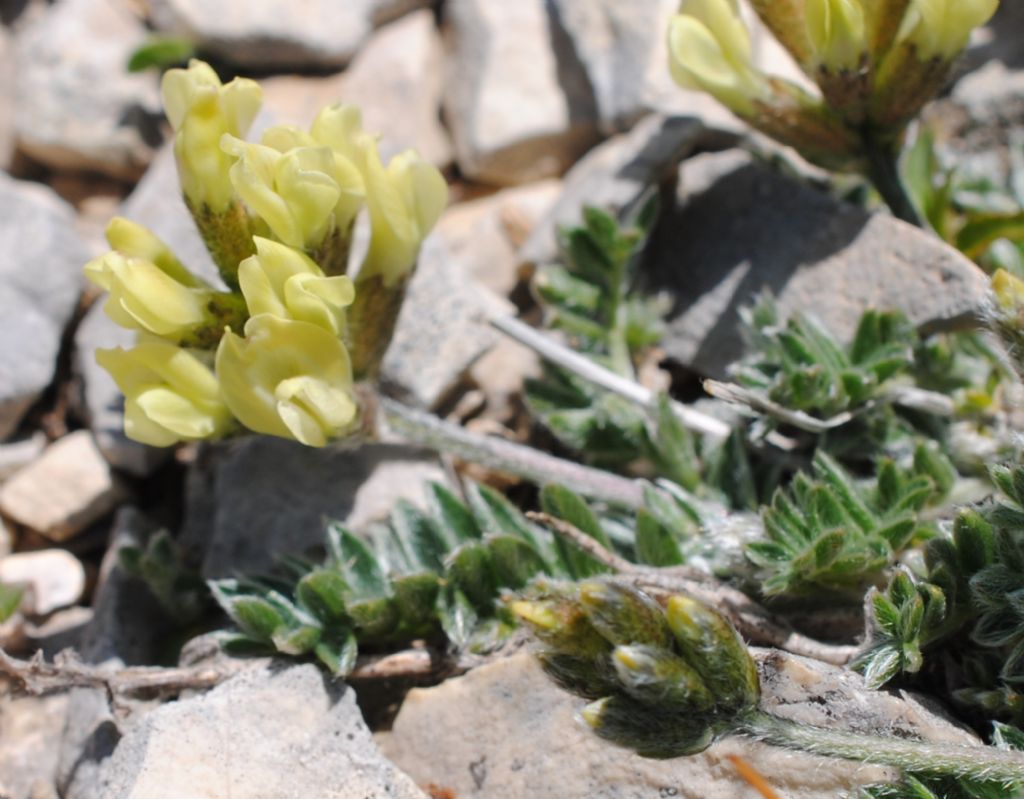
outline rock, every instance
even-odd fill
[[[662,346],[670,357],[704,375],[719,377],[743,351],[738,310],[766,290],[773,292],[784,315],[797,309],[810,310],[841,339],[851,338],[864,309],[899,309],[924,331],[953,328],[976,318],[987,292],[987,279],[973,263],[935,237],[882,213],[868,214],[755,163],[748,155],[732,151],[698,156],[682,165],[677,208],[663,218],[649,268],[656,288],[669,288],[677,302]]]
[[[69,648],[78,649],[83,634],[94,617],[94,609],[81,606],[73,606],[57,611],[40,624],[30,623],[25,624],[25,634],[30,651],[41,651],[46,659],[51,660],[57,653]]]
[[[51,445],[38,460],[16,474],[0,487],[0,512],[51,540],[59,542],[68,540],[112,510],[125,497],[125,489],[115,478],[88,431],[82,430],[72,433]]]
[[[424,159],[440,167],[448,166],[452,159],[452,143],[440,120],[443,72],[443,48],[432,11],[424,8],[382,28],[374,34],[344,73],[341,98],[362,108],[365,129],[381,135],[381,152],[384,159],[408,148],[416,149]]]
[[[119,550],[125,545],[143,543],[154,530],[153,525],[134,508],[127,506],[120,509],[115,518],[107,551],[102,563],[94,598],[92,619],[80,634],[77,650],[83,662],[116,668],[132,665],[150,665],[160,660],[160,648],[166,646],[174,630],[149,590],[143,583],[127,576],[119,567]],[[70,692],[66,724],[58,746],[59,753],[57,780],[63,799],[94,799],[102,794],[96,789],[100,766],[111,754],[120,738],[119,721],[115,719],[106,691],[102,689],[78,689]],[[128,701],[121,697],[118,710],[121,714],[130,711],[136,718],[156,705],[152,702]]]
[[[498,338],[486,321],[495,315],[512,311],[508,304],[482,290],[466,275],[462,265],[451,257],[439,237],[434,234],[425,241],[420,255],[418,268],[410,284],[393,339],[382,364],[382,382],[391,388],[394,396],[401,396],[408,402],[427,408],[436,406],[455,386],[464,373]]]
[[[566,175],[562,194],[551,210],[535,228],[520,253],[523,260],[533,263],[546,263],[557,257],[556,231],[559,227],[580,224],[582,207],[588,205],[616,213],[632,207],[653,186],[674,183],[679,162],[699,147],[719,147],[735,143],[735,137],[711,131],[700,121],[692,117],[669,117],[653,115],[641,121],[631,132],[611,138],[588,153]]]
[[[399,16],[412,8],[426,4],[426,0],[347,0],[343,4],[326,0],[305,0],[299,5],[283,0],[273,0],[227,7],[198,0],[149,0],[151,20],[158,30],[180,36],[195,42],[201,50],[244,68],[277,71],[289,69],[307,70],[340,68],[348,62],[369,36],[375,26]]]
[[[52,381],[63,332],[74,312],[83,282],[81,269],[87,258],[87,252],[74,230],[74,214],[70,207],[46,187],[12,179],[0,172],[0,208],[4,209],[0,224],[0,337],[7,344],[0,349],[0,441],[12,433],[24,413]]]
[[[6,443],[0,444],[0,482],[38,458],[46,448],[46,437],[40,430],[27,437]]]
[[[436,230],[454,259],[458,261],[475,280],[499,296],[508,296],[519,282],[521,262],[518,252],[520,246],[554,205],[562,189],[562,182],[555,178],[503,190],[488,196],[451,206],[443,213]]]
[[[128,439],[124,433],[124,398],[110,374],[95,361],[96,349],[134,346],[135,333],[115,324],[104,312],[102,300],[92,306],[75,332],[75,371],[81,377],[83,409],[97,447],[109,464],[115,468],[137,477],[144,477],[153,473],[171,455],[172,449],[153,447]]]
[[[495,3],[490,0],[452,0],[445,7],[449,57],[446,74],[445,111],[454,138],[458,164],[464,175],[486,182],[509,186],[561,173],[597,140],[598,113],[586,73],[546,0]]]
[[[84,568],[78,559],[65,550],[51,549],[13,554],[0,559],[0,583],[16,586],[22,586],[27,589],[22,601],[22,608],[27,613],[38,616],[45,616],[58,609],[72,605],[82,597],[85,587],[86,577]]]
[[[3,26],[0,26],[0,170],[9,170],[14,151],[15,139],[15,94],[16,90],[15,63],[12,38]]]
[[[7,799],[35,799],[39,797],[56,796],[54,785],[56,776],[58,749],[54,744],[61,734],[65,721],[68,698],[66,694],[55,694],[44,697],[14,697],[9,695],[0,698],[0,794]],[[53,793],[43,793],[46,789]]]
[[[433,784],[462,799],[496,799],[585,797],[596,799],[671,796],[683,799],[733,799],[751,794],[750,788],[725,758],[736,754],[764,776],[775,791],[789,799],[833,799],[860,785],[895,778],[893,770],[857,763],[788,752],[737,738],[726,738],[699,755],[666,761],[647,760],[602,741],[575,719],[585,702],[562,691],[549,681],[529,654],[521,654],[477,669],[436,687],[410,691],[390,732],[377,736],[383,752],[420,784]],[[812,661],[762,650],[760,656],[766,707],[776,714],[810,724],[968,744],[977,742],[971,735],[928,712],[912,700],[864,689],[860,675]]]
[[[383,516],[398,495],[422,503],[425,482],[444,479],[434,456],[424,451],[393,445],[367,445],[355,450],[333,448],[315,449],[284,439],[254,436],[208,446],[193,466],[188,479],[186,516],[181,540],[188,549],[203,552],[203,577],[207,579],[268,572],[284,554],[298,554],[323,545],[327,520],[366,523],[378,508]]]
[[[412,781],[381,756],[355,702],[353,691],[330,681],[314,665],[304,665],[291,667],[265,666],[244,672],[207,693],[168,704],[147,715],[122,740],[102,772],[98,796],[132,799],[178,799],[185,796],[215,799],[234,797],[317,797],[321,799],[426,799]]]
[[[524,380],[528,378],[539,378],[542,372],[540,360],[536,353],[507,337],[503,337],[494,347],[474,364],[469,373],[473,383],[479,387],[486,399],[486,417],[508,424],[514,423],[517,415],[523,408],[522,392]]]
[[[132,74],[125,69],[129,56],[146,39],[146,30],[125,0],[63,0],[20,32],[16,40],[17,72],[16,124],[19,147],[32,157],[56,169],[97,171],[127,180],[138,179],[161,138],[158,85],[152,73]]]

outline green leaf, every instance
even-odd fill
[[[591,511],[585,501],[573,492],[561,486],[548,484],[542,490],[540,496],[541,507],[547,513],[569,523],[606,548],[611,546],[607,536],[596,516]],[[578,579],[609,571],[607,567],[574,545],[559,537],[557,544],[573,576]]]
[[[483,542],[471,541],[462,544],[450,553],[446,559],[445,575],[449,583],[464,593],[478,608],[485,609],[492,603],[497,594],[497,588],[493,574],[490,550]]]
[[[377,640],[390,636],[397,627],[400,621],[400,616],[395,602],[389,596],[370,599],[361,599],[347,603],[346,610],[356,628],[366,639]]]
[[[450,641],[459,649],[464,649],[468,647],[470,640],[479,620],[478,615],[473,605],[463,592],[455,588],[449,588],[440,592],[437,597],[437,612],[442,628]]]
[[[499,584],[514,589],[521,588],[536,575],[549,573],[547,564],[537,551],[527,542],[520,537],[508,535],[485,535],[485,542],[492,555],[492,562]]]
[[[636,524],[636,540],[635,544],[637,561],[642,564],[658,567],[668,567],[682,564],[684,559],[679,546],[669,530],[665,527],[646,509],[642,509],[637,513]]]
[[[334,676],[343,677],[350,673],[355,666],[358,653],[358,645],[356,637],[351,631],[346,631],[331,638],[319,642],[313,650],[315,655],[327,668]]]
[[[335,564],[341,571],[353,597],[359,599],[388,596],[389,588],[387,577],[378,565],[378,560],[365,543],[338,523],[333,523],[329,528],[329,541],[333,542],[330,547]]]
[[[272,641],[274,634],[278,628],[285,626],[285,620],[280,612],[269,602],[261,597],[253,596],[239,596],[231,599],[225,609],[228,614],[244,633],[261,641]]]
[[[300,606],[323,623],[328,624],[343,620],[346,616],[344,596],[349,589],[342,575],[333,569],[318,568],[300,579],[296,587],[296,598]]]
[[[435,625],[433,610],[441,582],[439,576],[433,573],[422,573],[420,574],[406,575],[395,579],[392,584],[395,606],[397,610],[402,628],[416,635],[427,635]]]
[[[520,511],[503,496],[492,488],[474,483],[468,486],[467,491],[470,507],[482,530],[486,533],[511,535],[519,538],[528,543],[533,549],[538,550],[538,540],[534,529]]]
[[[702,482],[701,468],[697,456],[692,434],[682,423],[672,408],[670,399],[663,395],[658,395],[656,403],[656,433],[651,443],[662,474],[690,491],[696,490]]]
[[[272,641],[277,650],[284,654],[295,656],[303,655],[313,650],[320,640],[321,630],[318,626],[308,625],[303,625],[295,628],[280,627],[272,637]]]
[[[980,257],[989,246],[998,239],[1005,238],[1015,242],[1024,242],[1024,210],[1014,213],[1002,213],[973,216],[958,232],[956,238],[956,247],[967,256],[975,260]]]
[[[449,547],[437,525],[406,499],[399,499],[389,517],[389,522],[409,556],[414,570],[442,571],[444,557]]]
[[[439,523],[449,534],[450,539],[458,543],[474,540],[479,540],[482,536],[482,532],[471,512],[449,489],[437,483],[431,483],[429,490],[429,500],[431,509],[435,518]]]
[[[153,36],[132,52],[127,64],[128,72],[140,72],[150,69],[164,69],[180,64],[184,64],[195,55],[196,49],[194,42],[182,38],[167,36]]]
[[[6,621],[19,609],[24,593],[24,588],[0,583],[0,622]]]

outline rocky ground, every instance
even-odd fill
[[[663,348],[681,375],[718,376],[740,350],[737,309],[765,286],[773,289],[783,310],[809,307],[845,336],[866,306],[902,308],[922,328],[954,326],[977,311],[988,283],[972,263],[920,232],[883,214],[869,215],[811,186],[821,175],[802,165],[800,180],[748,154],[772,149],[704,96],[677,90],[665,69],[664,25],[677,0],[519,0],[374,0],[225,3],[170,0],[5,0],[0,3],[0,543],[0,583],[27,587],[19,611],[0,628],[0,646],[16,656],[74,648],[83,662],[113,667],[171,663],[180,643],[143,586],[120,572],[115,550],[162,528],[172,530],[210,578],[267,570],[279,556],[321,544],[324,518],[338,518],[358,530],[385,514],[399,495],[420,501],[426,481],[446,479],[450,464],[396,443],[337,453],[259,437],[169,453],[125,440],[117,388],[93,360],[93,350],[131,339],[108,320],[82,276],[82,264],[105,249],[102,228],[117,213],[149,226],[197,271],[213,270],[178,193],[154,72],[129,74],[125,61],[152,31],[185,35],[227,70],[263,78],[267,107],[260,121],[306,124],[320,106],[341,99],[362,105],[367,129],[381,131],[385,155],[413,145],[452,179],[454,200],[426,247],[383,374],[391,393],[485,431],[521,439],[531,433],[519,399],[522,379],[538,370],[537,358],[487,325],[493,316],[532,309],[525,283],[535,265],[555,258],[555,226],[577,220],[582,202],[621,210],[658,185],[667,204],[651,258],[651,280],[676,300]],[[528,657],[519,654],[408,695],[388,731],[369,729],[349,687],[329,681],[313,666],[260,662],[208,692],[188,690],[172,703],[123,697],[108,686],[87,685],[43,698],[0,696],[0,798],[166,797],[704,797],[753,796],[728,759],[739,754],[789,798],[834,797],[844,788],[885,777],[884,770],[771,751],[731,740],[687,761],[652,762],[607,747],[575,727],[568,697],[551,688]],[[932,114],[966,163],[999,161],[1009,130],[1024,126],[1024,14],[1010,1],[965,58],[965,76]],[[939,740],[971,738],[909,697],[866,692],[854,674],[765,652],[760,667],[780,712],[815,723],[838,717],[858,729],[894,729]],[[758,59],[777,73],[795,71],[770,38],[757,37]],[[224,661],[198,651],[214,671]]]

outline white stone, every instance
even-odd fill
[[[68,701],[66,692],[43,697],[15,697],[8,695],[0,697],[0,795],[14,799],[43,799],[57,796],[54,785],[58,752],[55,742],[59,737],[64,725]]]
[[[243,67],[281,70],[285,68],[337,68],[346,64],[376,26],[424,3],[420,0],[264,0],[255,2],[192,0],[150,0],[152,20],[157,28],[195,41],[203,50]]]
[[[152,156],[154,144],[159,142],[159,96],[156,78],[152,73],[132,74],[125,68],[130,55],[146,38],[146,31],[125,0],[62,0],[20,32],[16,40],[17,78],[16,124],[19,147],[34,158],[58,169],[90,169],[126,179],[137,179]]]
[[[455,140],[457,161],[464,174],[481,181],[505,185],[523,183],[564,172],[597,138],[597,114],[594,98],[585,73],[572,52],[571,44],[555,23],[545,0],[518,0],[512,3],[489,0],[451,0],[445,8],[449,54],[446,78],[445,110]]]
[[[7,585],[22,586],[27,589],[22,606],[25,612],[33,615],[44,616],[58,609],[72,605],[82,597],[85,587],[85,572],[81,562],[66,550],[51,549],[12,554],[0,559],[0,582]]]
[[[0,26],[0,169],[8,169],[14,152],[15,134],[15,125],[14,121],[15,107],[16,72],[12,38],[3,26]]]
[[[736,799],[752,792],[726,757],[736,754],[766,778],[772,788],[787,799],[834,799],[859,786],[896,777],[891,769],[791,752],[737,738],[725,738],[701,754],[670,760],[648,760],[601,740],[576,719],[585,701],[558,689],[542,672],[532,656],[524,653],[480,668],[436,687],[410,691],[390,732],[377,737],[383,752],[420,784],[443,786],[461,799],[531,799],[669,797],[681,799]],[[966,744],[980,743],[970,735],[923,709],[919,704],[888,693],[867,691],[859,674],[786,655],[762,653],[762,684],[767,694],[765,706],[778,714],[804,723]]]
[[[81,270],[89,255],[74,229],[74,214],[71,208],[48,188],[38,184],[15,180],[0,171],[0,334],[0,417],[0,440],[10,435],[26,410],[52,381],[63,332],[75,309],[83,281]]]
[[[250,670],[202,695],[169,703],[149,713],[126,734],[101,770],[97,796],[125,799],[237,799],[241,797],[347,799],[427,799],[409,778],[381,756],[362,718],[351,688],[333,682],[312,664],[285,668],[275,664]]]
[[[15,472],[26,466],[40,456],[46,447],[46,436],[40,430],[25,438],[16,441],[0,444],[0,482]]]
[[[110,466],[97,448],[89,431],[81,430],[72,433],[51,445],[39,459],[17,473],[0,487],[0,513],[58,543],[71,538],[114,508],[126,493],[112,473]]]

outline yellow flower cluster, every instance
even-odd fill
[[[878,136],[896,139],[922,106],[942,88],[955,58],[966,45],[972,30],[987,21],[996,10],[999,0],[750,0],[759,17],[821,91],[821,99],[788,82],[762,73],[753,62],[749,32],[740,15],[738,0],[685,0],[670,24],[669,41],[671,73],[681,86],[705,91],[755,126],[802,151],[809,158],[830,167],[848,165],[860,157],[860,131],[868,129]]]
[[[261,88],[252,81],[237,78],[224,86],[209,65],[194,60],[187,68],[166,72],[162,86],[166,112],[175,132],[175,152],[184,198],[229,290],[221,290],[193,275],[164,243],[144,227],[118,217],[106,230],[113,251],[86,264],[86,277],[109,293],[104,309],[117,324],[137,332],[136,346],[98,351],[97,360],[112,375],[125,396],[125,432],[130,438],[157,446],[227,435],[238,426],[319,447],[353,429],[359,415],[351,351],[381,353],[387,343],[364,339],[390,333],[394,319],[366,323],[365,330],[353,329],[352,318],[367,319],[360,306],[396,313],[424,239],[447,203],[447,185],[438,171],[409,150],[382,164],[375,138],[363,131],[359,109],[341,104],[322,109],[308,132],[284,125],[268,129],[257,144],[243,140],[261,105]],[[354,279],[346,275],[355,220],[364,209],[370,224],[370,244]],[[371,375],[375,365],[360,356],[362,370]]]

